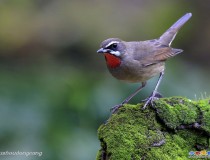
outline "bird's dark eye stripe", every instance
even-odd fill
[[[111,49],[116,49],[117,47],[117,43],[114,43],[110,45],[106,48]]]
[[[111,45],[113,46],[111,47],[116,48],[117,46],[117,44],[115,43]]]

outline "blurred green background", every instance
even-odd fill
[[[158,38],[170,25],[187,12],[192,12],[193,16],[179,32],[172,46],[176,48],[180,48],[185,51],[176,57],[167,61],[165,76],[158,90],[165,96],[183,96],[194,99],[210,96],[209,74],[210,62],[210,0],[194,0],[189,1],[183,0],[153,0],[118,0],[114,1],[110,0],[38,0],[0,0],[0,7],[0,151],[43,151],[42,157],[35,157],[1,156],[0,159],[29,160],[35,159],[56,160],[94,160],[100,146],[97,136],[97,128],[109,118],[111,107],[119,103],[135,89],[140,84],[129,84],[116,80],[108,73],[103,56],[96,53],[101,41],[110,37],[117,37],[127,41],[136,40],[144,40]],[[149,96],[157,80],[157,76],[150,81],[145,89],[130,102],[136,103]]]

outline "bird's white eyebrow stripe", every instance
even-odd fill
[[[105,48],[106,48],[111,45],[115,43],[120,43],[117,41],[112,41],[106,45]]]

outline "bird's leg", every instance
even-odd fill
[[[125,104],[129,102],[140,90],[146,86],[146,82],[142,82],[142,84],[139,88],[138,87],[136,91],[124,100],[121,104],[115,105],[115,106],[111,108],[111,112],[114,113],[121,107]]]
[[[150,96],[150,97],[147,98],[145,103],[142,109],[145,109],[148,104],[149,104],[153,105],[153,101],[157,98],[161,97],[161,94],[158,93],[157,90],[159,86],[161,81],[164,74],[164,72],[163,70],[160,74],[158,81],[154,90]]]

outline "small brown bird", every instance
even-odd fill
[[[135,92],[128,97],[120,104],[112,107],[112,113],[116,112],[120,107],[129,102],[129,100],[135,96],[146,84],[147,80],[160,73],[158,81],[154,90],[151,95],[147,98],[143,108],[144,110],[148,104],[152,104],[158,94],[157,90],[163,76],[165,67],[165,61],[170,58],[182,52],[184,50],[171,48],[170,46],[180,28],[190,19],[192,15],[191,13],[187,13],[176,22],[164,33],[157,39],[142,41],[135,41],[127,42],[122,40],[118,38],[110,38],[106,40],[101,43],[101,48],[96,52],[104,54],[107,66],[111,74],[117,79],[129,82],[141,82],[142,84]]]

